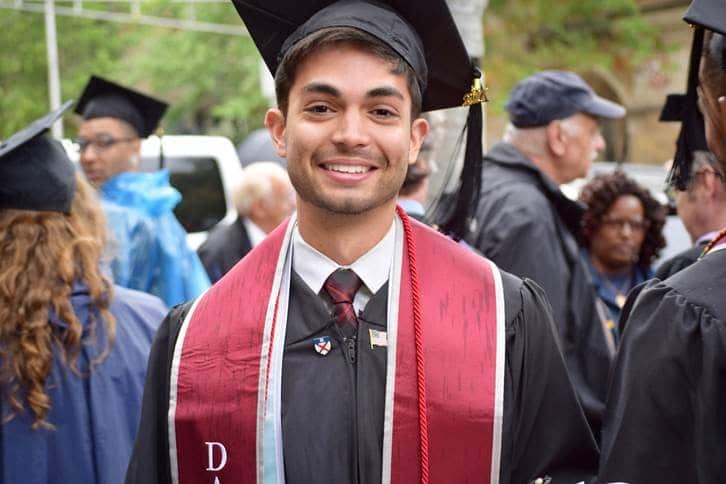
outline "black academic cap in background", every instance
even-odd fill
[[[660,121],[681,121],[681,128],[676,145],[676,150],[671,171],[668,178],[668,182],[679,190],[686,190],[690,180],[694,151],[708,150],[705,135],[705,131],[703,117],[697,105],[697,97],[698,75],[703,46],[704,28],[723,34],[726,33],[726,2],[722,0],[694,0],[690,5],[683,19],[695,27],[690,57],[686,94],[672,94],[668,96],[660,117]]]
[[[479,195],[482,157],[482,115],[481,102],[486,99],[480,83],[473,88],[474,81],[480,79],[481,73],[470,58],[445,0],[431,0],[423,3],[412,0],[389,0],[385,2],[366,0],[344,0],[336,2],[329,0],[232,0],[238,12],[273,76],[285,55],[294,44],[312,33],[325,28],[351,27],[370,34],[388,46],[410,65],[416,75],[422,94],[422,111],[429,111],[466,105],[471,105],[467,122],[467,138],[464,163],[457,192],[443,209],[437,206],[430,221],[457,239],[463,237],[472,219]]]
[[[693,0],[690,5],[684,17],[685,21],[692,25],[702,27],[726,35],[726,2],[723,0]]]
[[[660,120],[665,122],[680,121],[681,127],[676,144],[676,153],[674,154],[672,166],[667,180],[669,184],[682,191],[687,189],[690,178],[691,167],[695,151],[704,151],[708,149],[705,137],[705,129],[703,116],[698,107],[697,99],[698,74],[703,38],[703,29],[697,29],[694,34],[690,57],[686,94],[671,94],[667,96],[666,102],[660,114]]]
[[[423,4],[414,1],[394,0],[379,2],[356,0],[347,0],[336,2],[328,0],[232,0],[270,71],[274,75],[280,62],[290,47],[307,35],[326,27],[352,27],[363,31],[377,38],[392,48],[412,67],[418,78],[422,91],[422,110],[426,111],[461,106],[464,95],[469,92],[474,75],[468,54],[447,5],[444,0],[432,0]]]
[[[109,117],[123,120],[133,126],[140,137],[145,138],[152,134],[158,125],[169,105],[162,101],[96,76],[91,76],[74,111],[81,115],[84,120],[103,117]]]
[[[69,213],[75,189],[75,169],[60,142],[52,138],[48,130],[74,102],[69,101],[57,110],[37,120],[27,127],[0,143],[0,209],[17,209],[39,211],[52,211]]]

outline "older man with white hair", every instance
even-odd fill
[[[250,164],[244,170],[244,177],[232,196],[239,216],[232,224],[219,225],[212,230],[208,238],[198,249],[198,254],[212,282],[216,282],[225,274],[254,247],[258,244],[295,209],[295,194],[287,173],[278,163],[270,161],[262,161]]]
[[[475,225],[466,240],[503,269],[520,277],[535,280],[545,291],[560,332],[562,347],[571,377],[592,428],[597,435],[604,406],[610,358],[586,264],[580,257],[576,236],[580,228],[581,207],[563,194],[558,186],[587,175],[592,161],[606,146],[599,127],[599,119],[624,117],[624,107],[599,97],[576,73],[562,71],[542,71],[522,81],[514,88],[506,105],[510,120],[503,142],[493,145],[484,158],[481,195]]]

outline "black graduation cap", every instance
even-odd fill
[[[0,143],[0,209],[18,209],[38,211],[53,211],[69,213],[75,188],[75,169],[60,142],[52,138],[48,130],[72,105],[74,101],[68,101],[57,110],[46,115],[4,141]]]
[[[668,182],[679,190],[686,190],[689,181],[694,152],[708,149],[705,137],[704,119],[697,105],[698,74],[703,45],[704,32],[703,27],[723,34],[726,30],[726,7],[721,0],[693,0],[683,19],[695,27],[690,56],[688,77],[686,94],[672,94],[668,96],[660,116],[660,121],[680,121],[682,125],[677,141],[676,151]]]
[[[331,27],[352,27],[372,35],[390,47],[411,66],[416,75],[422,94],[422,110],[426,111],[461,106],[465,104],[471,106],[467,125],[468,135],[464,167],[454,209],[448,211],[439,222],[443,229],[459,237],[463,235],[478,199],[482,157],[481,137],[482,125],[481,101],[486,99],[480,84],[473,85],[481,76],[479,69],[473,66],[445,0],[430,0],[424,5],[412,0],[390,0],[383,2],[368,0],[345,0],[336,2],[329,0],[232,0],[269,69],[274,75],[283,57],[294,44],[308,35],[321,29]]]
[[[89,80],[74,111],[79,114],[85,119],[90,119],[102,117],[109,117],[124,120],[135,128],[140,137],[145,138],[152,134],[158,125],[169,105],[162,101],[94,75]]]
[[[702,27],[721,34],[726,35],[726,5],[723,0],[693,0],[688,9],[684,17],[685,21],[692,25]]]

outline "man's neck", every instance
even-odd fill
[[[708,213],[710,216],[706,223],[702,226],[701,235],[695,239],[698,239],[708,233],[717,232],[726,226],[726,203],[722,202],[718,204],[713,204],[713,208]]]
[[[298,224],[301,236],[306,242],[317,250],[337,263],[343,265],[350,265],[381,241],[391,227],[395,211],[395,199],[385,204],[361,214],[353,215],[336,214],[304,202],[298,204]]]
[[[534,156],[529,156],[534,165],[537,166],[544,176],[558,186],[564,182],[559,179],[557,170],[555,168],[554,164],[551,160],[546,157]]]
[[[270,220],[263,220],[253,216],[252,214],[247,214],[246,219],[253,224],[266,234],[269,234],[275,228],[279,225],[269,221]]]
[[[558,186],[563,182],[559,180],[557,171],[555,168],[554,162],[549,156],[534,152],[525,145],[522,141],[516,140],[511,140],[510,143],[536,166],[544,176]]]

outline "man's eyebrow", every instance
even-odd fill
[[[339,98],[342,94],[337,88],[329,84],[323,83],[311,83],[302,87],[303,93],[311,93],[324,94]],[[388,86],[384,86],[380,87],[374,88],[365,93],[367,98],[394,97],[403,100],[405,99],[402,93],[396,88]]]
[[[303,87],[303,93],[312,93],[325,94],[330,95],[336,97],[340,97],[341,93],[338,89],[328,84],[322,83],[311,83]]]
[[[370,90],[366,93],[366,97],[370,98],[383,97],[394,97],[404,101],[404,96],[399,90],[392,87],[385,86],[387,87],[380,87]]]

